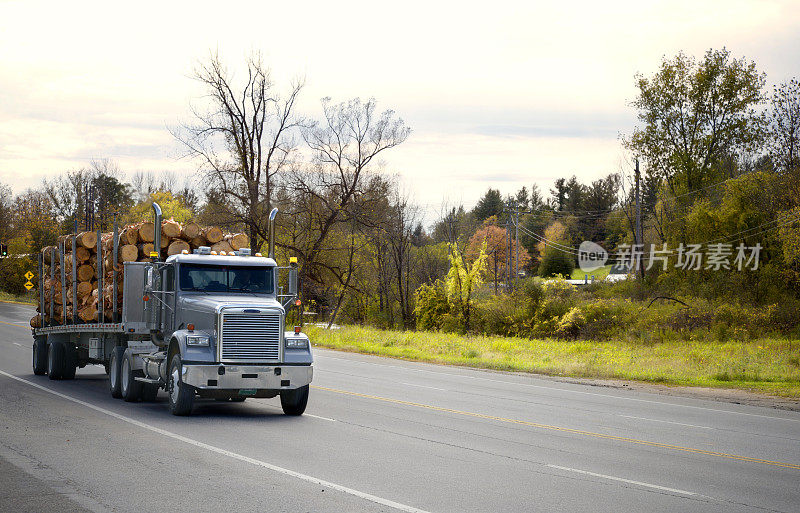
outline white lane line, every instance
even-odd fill
[[[443,391],[447,391],[446,389],[435,387],[429,386],[410,383],[404,382],[398,382],[399,384],[423,388],[436,390]]]
[[[548,464],[548,467],[555,469],[582,474],[605,479],[632,484],[645,487],[690,496],[694,496],[698,495],[697,493],[678,489],[671,488],[653,484],[602,474],[566,467],[556,465]]]
[[[463,374],[456,374],[423,369],[415,369],[392,365],[364,362],[344,358],[340,358],[323,355],[315,355],[315,359],[319,357],[347,362],[398,369],[403,371],[426,372],[439,376],[445,376],[480,380],[508,385],[522,386],[547,390],[608,398],[683,408],[696,409],[721,413],[765,418],[773,420],[781,420],[795,422],[800,422],[800,418],[797,419],[719,409],[706,407],[673,403],[622,396],[618,395],[606,394],[539,385],[486,378],[478,376]]]
[[[23,347],[22,344],[15,342],[12,343],[15,345],[21,347]]]
[[[0,370],[0,374],[33,387],[115,418],[122,421],[167,437],[225,456],[261,467],[311,483],[329,488],[407,513],[429,513],[424,510],[386,499],[314,477],[294,471],[236,453],[177,434],[125,416],[48,388]]]
[[[671,424],[675,425],[705,429],[711,430],[716,429],[711,427],[691,424],[682,423],[670,421],[660,420],[641,417],[625,415],[618,415],[617,416],[625,418],[654,422]]]
[[[316,415],[305,413],[304,416],[320,419],[333,422],[336,422],[336,420],[334,419]]]

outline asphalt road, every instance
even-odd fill
[[[307,414],[297,419],[283,416],[277,399],[248,399],[244,404],[197,402],[193,417],[170,416],[163,391],[157,403],[130,404],[110,397],[102,367],[81,368],[75,381],[50,381],[31,373],[30,307],[0,302],[0,510],[27,511],[403,511],[457,512],[512,511],[726,511],[800,511],[800,415],[796,412],[572,384],[533,377],[413,363],[315,349],[316,371]]]

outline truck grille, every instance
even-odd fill
[[[280,356],[281,320],[278,314],[257,315],[251,314],[225,313],[222,317],[222,325],[220,345],[222,361],[263,361],[278,360]]]

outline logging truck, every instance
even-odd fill
[[[277,208],[269,214],[269,252],[267,258],[246,248],[228,251],[215,251],[212,246],[186,247],[164,259],[157,249],[144,261],[126,261],[119,265],[120,235],[115,227],[109,244],[102,244],[103,234],[97,233],[94,289],[97,312],[79,317],[79,277],[77,233],[60,241],[59,246],[39,255],[39,314],[31,321],[33,337],[33,372],[38,375],[47,375],[53,380],[74,378],[78,367],[93,364],[105,365],[111,396],[130,402],[155,400],[160,389],[165,389],[172,414],[189,416],[197,397],[239,402],[249,398],[279,398],[285,415],[301,415],[305,410],[313,374],[313,361],[309,338],[297,328],[285,332],[286,310],[298,304],[296,259],[291,259],[289,267],[278,267],[274,254],[274,224]],[[162,249],[162,213],[159,204],[152,203],[155,217],[152,247]],[[116,300],[104,301],[104,290],[116,293],[119,284],[122,308],[118,308]],[[279,271],[288,271],[285,294],[279,284]],[[112,269],[106,273],[103,262],[111,262]],[[104,256],[105,246],[113,254]],[[64,254],[71,242],[72,251]],[[104,278],[113,282],[103,285]]]

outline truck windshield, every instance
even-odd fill
[[[217,266],[219,265],[181,264],[179,273],[181,290],[186,291],[221,292],[244,292],[270,294],[274,291],[273,274],[273,267]]]

